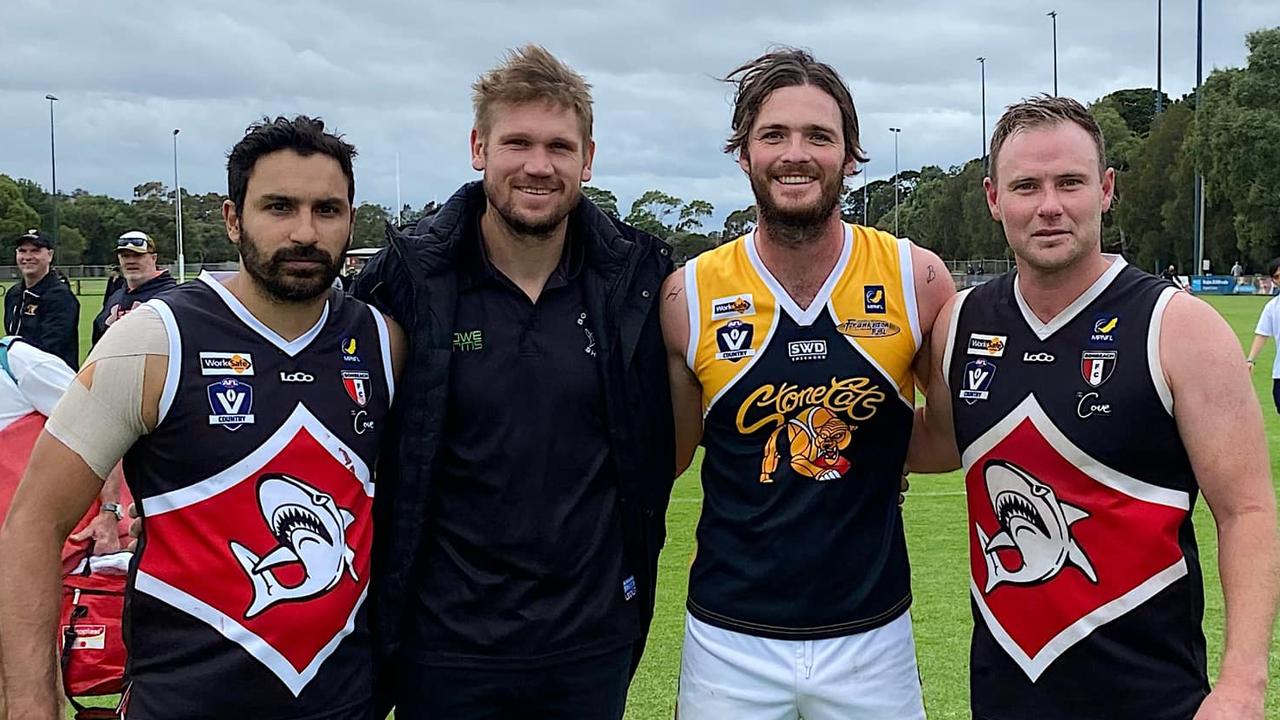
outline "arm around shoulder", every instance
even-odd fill
[[[409,323],[412,311],[411,300],[411,281],[406,270],[403,258],[395,248],[388,245],[370,259],[353,281],[349,293],[355,297],[373,306],[403,325]]]
[[[937,254],[930,250],[912,244],[911,248],[918,317],[922,338],[929,341],[934,323],[944,305],[956,294],[956,287],[949,270]]]
[[[666,348],[676,434],[676,475],[683,473],[691,463],[702,434],[703,426],[701,385],[688,364],[687,355],[691,332],[687,299],[685,293],[685,271],[677,268],[665,280],[660,291],[661,299],[661,319],[664,342]]]
[[[945,472],[959,468],[961,460],[955,437],[953,413],[950,392],[945,376],[945,359],[954,315],[961,298],[953,290],[936,314],[928,341],[927,369],[917,369],[918,376],[923,375],[922,383],[926,388],[926,400],[923,406],[916,409],[913,429],[908,451],[907,468],[910,472],[929,473]]]

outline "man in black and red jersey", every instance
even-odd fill
[[[1100,249],[1101,217],[1113,201],[1114,171],[1106,167],[1101,130],[1084,107],[1068,98],[1040,97],[1011,106],[994,130],[985,196],[1016,257],[1016,270],[952,299],[934,324],[934,374],[909,453],[909,468],[937,472],[963,465],[968,502],[972,601],[975,623],[971,654],[971,702],[978,719],[1261,720],[1277,588],[1276,513],[1261,413],[1234,332],[1208,304]],[[1210,689],[1202,622],[1205,598],[1191,511],[1201,491],[1217,525],[1226,613],[1226,644],[1217,685]]]
[[[125,638],[130,651],[127,713],[129,718],[306,718],[310,720],[364,720],[372,715],[372,644],[365,601],[370,581],[374,458],[395,385],[394,365],[403,343],[399,328],[376,311],[332,288],[352,233],[353,147],[309,117],[255,123],[228,156],[229,199],[223,209],[228,236],[240,251],[240,270],[225,277],[202,276],[125,315],[97,346],[39,438],[0,539],[0,618],[10,711],[18,718],[57,718],[57,674],[53,639],[58,605],[58,548],[112,466],[121,459],[145,524],[131,569]]]

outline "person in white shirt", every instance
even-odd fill
[[[1269,301],[1264,307],[1260,315],[1253,341],[1247,356],[1247,363],[1250,370],[1255,367],[1257,358],[1269,338],[1277,338],[1280,342],[1280,295]],[[1273,383],[1272,388],[1273,399],[1277,412],[1280,413],[1280,353],[1277,353],[1272,370]],[[1280,281],[1280,256],[1270,261],[1268,268],[1268,274],[1274,283]]]
[[[48,416],[75,377],[74,371],[60,358],[37,348],[15,336],[0,337],[0,522],[6,515],[14,493],[24,471],[32,448]],[[93,554],[107,554],[121,549],[117,524],[123,517],[119,496],[119,472],[112,472],[99,497],[99,511],[87,525],[68,539],[73,542],[93,540]]]

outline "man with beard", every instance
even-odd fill
[[[911,469],[939,473],[963,465],[968,506],[973,633],[970,668],[973,717],[995,720],[1044,719],[1263,720],[1273,622],[1280,588],[1275,497],[1260,407],[1235,335],[1215,308],[1101,249],[1102,217],[1114,201],[1115,171],[1107,166],[1102,129],[1087,109],[1071,98],[1041,96],[1011,105],[997,123],[990,142],[990,175],[983,181],[987,202],[1016,259],[1016,269],[955,297],[940,313],[934,331],[932,380],[910,449]],[[1192,510],[1201,491],[1215,522],[1225,613],[1225,642],[1218,681],[1210,691],[1202,626],[1205,598]]]
[[[662,310],[676,418],[679,470],[687,466],[699,441],[707,449],[702,464],[704,500],[690,580],[679,695],[679,717],[700,720],[727,718],[924,718],[908,607],[912,599],[898,493],[912,422],[916,380],[927,356],[924,346],[938,309],[955,288],[937,255],[883,232],[842,222],[838,203],[843,182],[864,161],[851,93],[834,69],[801,50],[780,49],[743,65],[726,78],[737,87],[729,151],[751,181],[760,217],[756,231],[703,254],[667,279]]]
[[[664,539],[664,515],[673,479],[672,420],[656,296],[671,265],[668,246],[607,216],[582,196],[580,184],[590,179],[594,149],[590,92],[582,77],[540,47],[528,45],[474,83],[475,126],[471,134],[472,165],[484,178],[461,188],[439,211],[406,233],[388,228],[391,247],[374,258],[356,282],[354,290],[406,325],[414,374],[403,390],[400,445],[380,469],[380,479],[400,474],[390,493],[379,494],[380,576],[374,580],[383,658],[394,671],[396,718],[619,718],[653,610],[657,556]]]
[[[79,367],[79,302],[64,279],[52,266],[54,255],[54,242],[47,234],[32,228],[17,240],[16,261],[21,277],[5,294],[4,334],[21,336],[23,340],[61,359],[74,369]]]
[[[144,524],[132,570],[125,628],[131,687],[125,698],[129,718],[287,718],[365,720],[373,710],[372,645],[365,602],[370,578],[374,456],[394,388],[393,359],[402,356],[400,330],[369,307],[331,288],[353,229],[352,147],[315,120],[301,117],[255,123],[228,155],[229,198],[222,208],[228,235],[240,252],[240,270],[220,279],[205,274],[123,317],[92,353],[40,436],[0,538],[0,621],[10,711],[20,718],[57,718],[57,664],[53,642],[58,606],[58,548],[110,469],[121,457]]]
[[[118,238],[116,252],[124,284],[106,299],[103,309],[94,320],[91,341],[96,344],[109,327],[121,317],[160,293],[176,287],[177,283],[166,269],[157,269],[157,254],[155,241],[142,231],[128,231]]]

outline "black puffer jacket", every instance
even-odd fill
[[[79,302],[64,279],[53,268],[31,288],[26,288],[21,278],[5,294],[5,334],[21,336],[28,343],[62,359],[73,369],[79,369]]]
[[[381,661],[392,660],[398,651],[406,609],[406,596],[425,526],[429,494],[444,425],[457,296],[456,265],[465,228],[473,228],[487,205],[481,182],[463,186],[438,212],[424,219],[408,232],[387,228],[388,247],[374,257],[355,281],[352,293],[398,320],[410,339],[410,354],[398,390],[387,446],[378,463],[373,607]],[[570,232],[584,244],[584,291],[589,313],[607,323],[596,345],[605,371],[605,395],[613,457],[617,463],[618,495],[627,565],[635,568],[644,630],[635,650],[633,666],[639,659],[653,611],[658,554],[665,540],[665,515],[674,479],[674,432],[665,353],[659,321],[658,291],[663,280],[673,269],[670,248],[659,240],[607,216],[584,198],[570,215]]]
[[[102,310],[94,319],[90,343],[96,344],[105,333],[110,325],[140,304],[145,302],[160,294],[177,286],[177,282],[167,270],[163,270],[157,275],[133,290],[129,289],[127,283],[123,283],[105,302]]]

